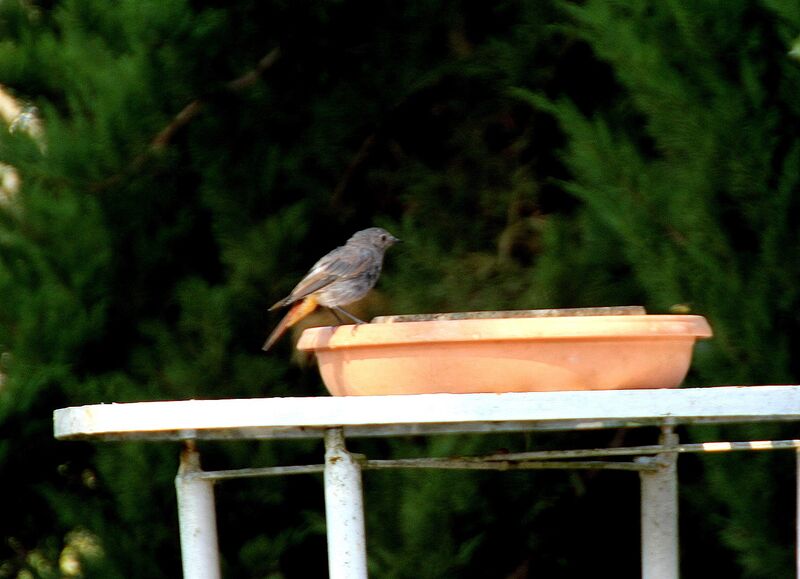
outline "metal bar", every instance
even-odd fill
[[[640,472],[641,488],[641,528],[642,542],[641,547],[642,557],[641,562],[643,579],[678,579],[679,567],[678,526],[678,495],[677,462],[678,452],[664,452],[655,457],[640,457],[635,460],[640,463],[651,464],[659,467],[654,471],[644,471]],[[678,438],[670,425],[662,428],[661,443],[666,447],[677,446]]]
[[[626,470],[630,471],[651,470],[658,468],[650,465],[627,462],[599,461],[512,461],[502,462],[497,460],[487,461],[468,460],[459,458],[447,459],[433,458],[383,460],[360,460],[354,457],[359,463],[362,470],[413,469],[474,470],[495,470],[499,471],[518,470],[596,469],[601,470]],[[323,473],[326,465],[300,465],[298,466],[287,466],[239,469],[220,471],[206,471],[192,475],[195,478],[214,481],[233,479]]]
[[[461,458],[445,459],[439,458],[423,459],[369,460],[363,466],[364,470],[399,469],[425,468],[430,469],[461,470],[497,470],[501,471],[518,470],[554,470],[558,469],[605,470],[624,470],[631,471],[654,470],[654,466],[629,462],[597,461],[529,461],[469,460]]]
[[[183,575],[184,579],[220,579],[220,570],[214,498],[213,482],[196,476],[201,470],[199,453],[192,441],[187,441],[181,454],[180,465],[175,481],[177,496],[181,546]]]
[[[473,460],[490,461],[567,459],[600,456],[626,456],[668,453],[723,452],[736,451],[763,450],[800,449],[800,440],[792,440],[725,442],[713,442],[685,444],[668,446],[662,445],[650,445],[630,447],[541,451],[500,454],[477,457]]]
[[[292,475],[299,474],[308,474],[323,473],[325,469],[325,465],[314,465],[280,466],[273,467],[250,468],[214,471],[204,471],[194,476],[201,479],[214,481],[243,478],[249,478]]]
[[[329,572],[330,579],[367,579],[367,565],[361,470],[358,460],[346,450],[342,428],[332,428],[325,431],[325,463],[324,476]]]
[[[363,460],[354,455],[363,470],[426,468],[430,469],[491,470],[584,469],[613,470],[651,470],[659,468],[646,462],[580,461],[572,459],[611,456],[654,455],[664,453],[722,452],[763,450],[800,449],[800,440],[791,440],[693,443],[677,445],[650,445],[631,447],[523,452],[480,456],[415,458],[384,460]],[[184,475],[211,481],[247,478],[323,473],[324,465],[295,465],[213,471],[200,471]],[[560,463],[553,459],[568,459]]]
[[[800,579],[800,448],[796,452],[796,575],[797,579]]]

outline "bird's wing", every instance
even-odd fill
[[[309,271],[288,296],[275,304],[271,309],[288,305],[309,295],[337,281],[355,277],[366,270],[373,261],[373,253],[369,249],[343,246],[332,251],[319,260]]]

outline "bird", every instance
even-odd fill
[[[287,329],[312,312],[320,305],[329,308],[341,323],[340,313],[358,324],[366,323],[341,308],[362,298],[376,285],[381,270],[385,251],[400,240],[384,229],[376,226],[355,232],[345,244],[331,251],[316,262],[288,296],[280,300],[270,307],[270,311],[283,307],[292,306],[268,337],[261,350],[268,351]]]

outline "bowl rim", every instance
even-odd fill
[[[296,346],[301,351],[313,351],[403,345],[415,345],[471,342],[526,341],[542,341],[652,339],[684,339],[709,338],[714,334],[705,317],[698,315],[645,314],[641,315],[620,315],[467,319],[418,321],[313,327],[304,330]]]

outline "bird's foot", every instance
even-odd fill
[[[357,326],[368,323],[354,316],[338,306],[332,306],[330,309],[341,323],[344,323],[342,319],[338,314],[341,314],[352,320]]]

